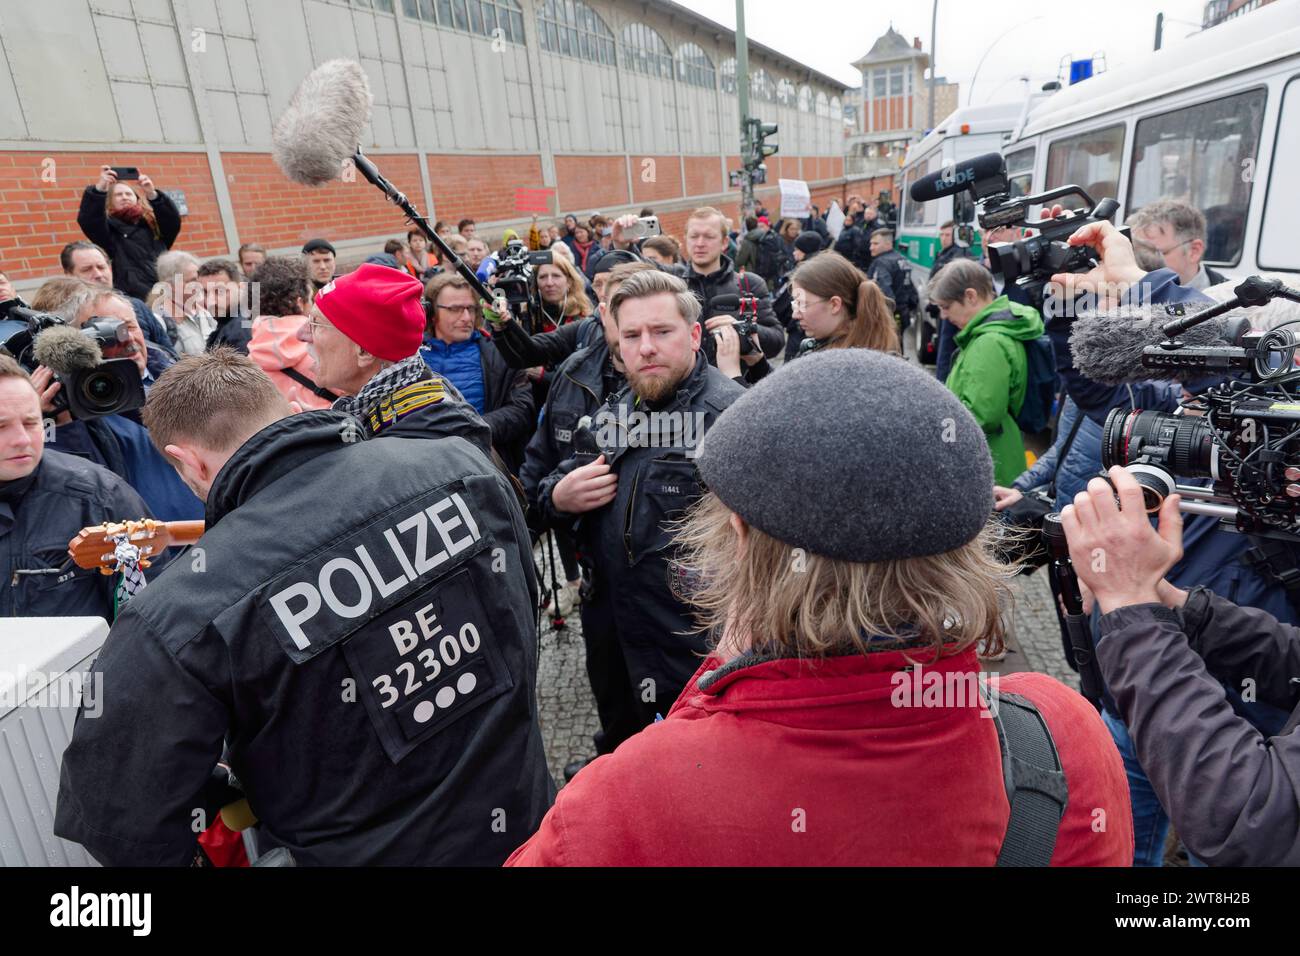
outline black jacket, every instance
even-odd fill
[[[70,540],[83,528],[108,522],[152,517],[143,500],[123,479],[97,464],[46,449],[36,470],[29,477],[0,485],[0,538],[3,542],[1,571],[6,585],[0,598],[0,613],[7,617],[92,616],[113,620],[113,592],[119,577],[83,570],[69,563],[67,552]],[[21,570],[54,569],[68,567],[57,574],[17,574]]]
[[[869,269],[872,261],[870,250],[870,235],[857,223],[846,224],[834,244],[833,251],[848,259],[864,273]]]
[[[253,319],[237,315],[223,318],[216,318],[217,326],[209,336],[205,347],[210,351],[219,347],[229,347],[247,356],[252,334]]]
[[[537,720],[535,614],[537,591],[528,532],[507,482],[479,451],[457,437],[433,441],[347,440],[348,416],[329,410],[303,413],[270,425],[248,440],[220,471],[208,497],[204,574],[187,561],[176,562],[123,609],[94,665],[111,705],[94,721],[79,716],[63,762],[54,831],[86,846],[103,864],[186,865],[195,853],[195,810],[211,820],[230,788],[210,782],[223,748],[257,818],[264,847],[287,846],[299,864],[496,865],[533,832],[554,797]]]
[[[1300,866],[1300,686],[1293,679],[1300,671],[1300,628],[1281,623],[1264,611],[1235,605],[1199,587],[1179,612],[1151,604],[1120,608],[1101,617],[1098,663],[1135,743],[1138,758],[1160,801],[1190,852],[1211,866]],[[1252,688],[1257,701],[1292,712],[1280,734],[1268,738],[1232,709],[1219,682],[1240,691]]]
[[[166,193],[158,190],[157,199],[151,201],[160,234],[157,238],[143,220],[133,225],[106,215],[105,207],[106,195],[91,185],[84,190],[78,216],[78,224],[87,238],[102,247],[108,254],[112,264],[115,288],[138,299],[146,299],[157,280],[156,265],[157,258],[172,247],[181,229],[181,219],[178,209]]]
[[[710,304],[717,296],[742,294],[751,295],[758,299],[758,339],[765,358],[773,358],[783,350],[785,343],[785,333],[773,310],[771,298],[766,284],[761,277],[753,273],[746,273],[743,280],[739,278],[730,259],[723,255],[719,269],[710,274],[702,276],[689,263],[683,277],[691,291],[701,303],[702,309],[700,320],[702,324],[719,312],[710,309]],[[716,364],[714,339],[710,333],[702,338],[703,349],[710,364]]]
[[[577,523],[579,549],[594,565],[594,587],[610,594],[613,622],[634,688],[642,693],[652,679],[656,701],[665,713],[700,663],[705,640],[688,607],[673,593],[671,565],[674,552],[667,522],[679,518],[704,493],[692,459],[699,442],[718,416],[745,391],[706,362],[701,352],[692,373],[660,410],[659,422],[679,421],[683,427],[659,434],[659,441],[635,444],[626,427],[635,427],[646,410],[627,386],[610,399],[594,419],[593,433],[618,479],[616,499],[607,506],[581,516]],[[556,484],[578,464],[571,457],[540,483],[538,494],[545,512],[566,519],[550,502]]]
[[[592,316],[578,321],[569,322],[551,331],[532,334],[518,320],[505,323],[498,329],[493,330],[492,339],[505,361],[511,368],[522,369],[560,364],[575,352],[599,340],[603,341],[603,333],[599,317]]]
[[[891,250],[876,257],[871,261],[868,276],[894,304],[898,313],[906,318],[911,316],[911,308],[906,304],[909,300],[907,285],[911,283],[910,267],[897,250]]]
[[[957,259],[974,258],[969,249],[954,242],[939,252],[936,256],[929,273],[931,279],[947,264]]]
[[[532,388],[525,372],[511,368],[499,352],[484,336],[479,341],[485,396],[484,420],[491,429],[493,445],[512,473],[517,473],[523,458],[524,450],[536,426],[536,406]]]
[[[602,337],[590,346],[575,353],[557,368],[538,427],[527,447],[519,474],[535,527],[542,528],[571,523],[555,513],[548,494],[544,502],[539,498],[539,488],[543,480],[573,455],[573,434],[580,419],[586,415],[594,415],[611,394],[621,389],[625,378],[613,368],[608,347]]]

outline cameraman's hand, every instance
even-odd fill
[[[994,509],[999,512],[1021,500],[1023,496],[1022,492],[1016,489],[999,486],[995,485],[993,489],[994,495]]]
[[[557,511],[569,514],[582,514],[595,510],[612,502],[617,495],[617,474],[612,472],[602,453],[594,462],[574,469],[556,484],[552,492],[552,503]]]
[[[100,176],[94,187],[100,192],[104,193],[108,192],[117,180],[117,176],[110,165],[102,165],[100,171]]]
[[[739,337],[732,324],[723,324],[717,330],[710,333],[714,336],[716,343],[716,365],[719,371],[730,378],[740,377],[742,373],[741,366],[740,343]]]
[[[147,199],[151,202],[155,201],[158,196],[158,191],[153,184],[151,179],[145,173],[140,173],[138,181],[140,183],[141,189]]]
[[[1152,528],[1145,510],[1142,489],[1128,472],[1116,465],[1108,471],[1115,491],[1102,478],[1094,478],[1060,514],[1067,538],[1072,562],[1080,581],[1092,591],[1103,614],[1124,606],[1149,603],[1163,603],[1160,586],[1167,571],[1182,557],[1182,519],[1179,509],[1180,495],[1169,495],[1159,511],[1159,531]]]
[[[482,305],[482,313],[486,321],[494,328],[498,328],[514,319],[509,306],[508,301],[502,293],[490,303]]]
[[[37,392],[39,397],[42,411],[46,416],[54,413],[53,400],[62,387],[60,382],[56,380],[53,371],[44,366],[38,366],[31,376],[31,384]],[[56,416],[54,420],[56,425],[63,425],[72,421],[70,412],[65,409]]]
[[[1146,273],[1137,265],[1131,243],[1109,221],[1082,226],[1066,240],[1070,246],[1088,245],[1095,250],[1099,259],[1098,265],[1084,274],[1059,273],[1052,276],[1050,281],[1070,298],[1083,291],[1096,295],[1099,309],[1116,300],[1131,287],[1139,283]],[[1041,220],[1053,219],[1064,211],[1062,206],[1057,205],[1042,211]]]
[[[631,214],[627,214],[616,219],[612,224],[611,237],[613,247],[620,249],[629,249],[633,244],[632,240],[625,239],[623,233],[625,228],[629,228],[637,223],[638,217]]]

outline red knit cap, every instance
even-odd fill
[[[314,303],[337,329],[369,353],[386,361],[397,362],[416,354],[421,344],[425,327],[425,314],[421,300],[424,286],[407,272],[368,262],[355,271],[335,279],[317,293]]]

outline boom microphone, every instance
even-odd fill
[[[988,153],[969,159],[956,166],[942,169],[916,180],[910,188],[910,197],[915,202],[926,202],[967,190],[974,183],[1004,175],[1004,158],[998,153]]]
[[[1141,382],[1153,379],[1169,379],[1189,383],[1205,379],[1207,370],[1190,368],[1184,371],[1147,369],[1142,364],[1143,349],[1167,341],[1161,327],[1171,318],[1163,305],[1128,306],[1079,318],[1072,324],[1070,347],[1075,368],[1084,376],[1102,384],[1118,385]],[[1193,326],[1179,336],[1179,341],[1188,346],[1226,346],[1232,344],[1231,321],[1225,316]],[[1202,303],[1198,311],[1204,311],[1214,303]],[[1187,309],[1190,316],[1195,307],[1189,303]]]
[[[321,64],[305,78],[273,129],[273,158],[290,180],[315,188],[339,179],[345,162],[353,158],[361,142],[363,130],[369,121],[373,99],[365,73],[356,61],[337,59]]]
[[[45,329],[34,339],[32,352],[34,360],[59,375],[70,376],[82,371],[92,369],[102,363],[103,357],[98,343],[73,326],[59,325]]]

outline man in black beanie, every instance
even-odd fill
[[[992,466],[983,431],[956,397],[904,359],[867,349],[844,349],[806,357],[749,389],[711,426],[696,461],[708,490],[673,541],[680,564],[676,577],[710,632],[712,649],[665,718],[590,764],[561,793],[536,834],[507,861],[508,865],[632,866],[867,865],[1126,865],[1131,861],[1132,819],[1123,764],[1096,711],[1078,694],[1044,674],[990,675],[979,670],[977,646],[1001,646],[1008,570],[997,562],[990,533]]]
[[[302,254],[307,265],[313,283],[318,291],[334,278],[336,263],[336,251],[332,244],[322,238],[316,238],[307,242],[302,249]]]
[[[580,551],[592,564],[591,600],[607,606],[643,727],[664,714],[698,664],[704,636],[691,620],[691,610],[671,589],[672,540],[666,524],[682,515],[702,494],[692,458],[708,427],[745,390],[708,363],[701,348],[700,306],[681,278],[652,269],[628,275],[609,302],[608,311],[618,331],[618,349],[628,382],[595,415],[588,433],[599,453],[591,463],[580,463],[584,447],[576,433],[572,438],[574,454],[537,485],[538,509],[557,521],[575,522]],[[603,746],[611,750],[621,741],[606,739]]]

